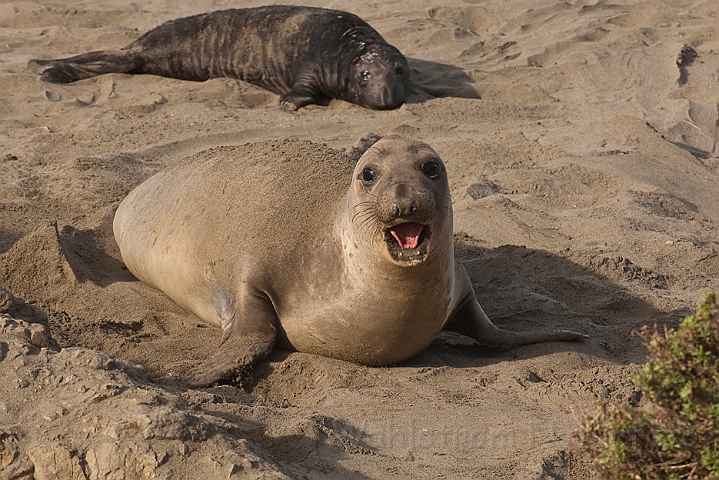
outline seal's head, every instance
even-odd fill
[[[354,170],[353,189],[354,210],[353,220],[366,235],[362,236],[374,245],[381,243],[383,252],[392,264],[403,267],[414,266],[427,262],[446,244],[452,245],[452,214],[451,199],[445,166],[437,153],[429,146],[419,141],[399,136],[390,136],[383,138],[369,148],[359,160]]]
[[[394,47],[389,44],[367,44],[351,65],[348,92],[352,102],[367,108],[376,109],[395,109],[405,103],[410,80],[410,73],[408,64],[405,57]]]

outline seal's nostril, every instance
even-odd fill
[[[401,217],[409,215],[414,213],[418,210],[419,206],[416,199],[404,198],[399,198],[394,200],[393,201],[391,207],[392,207],[392,211],[395,217]]]
[[[381,89],[380,98],[382,104],[386,106],[390,101],[391,97],[389,89],[386,87]]]

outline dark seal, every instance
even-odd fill
[[[259,86],[281,95],[280,102],[291,111],[327,99],[342,99],[370,109],[394,109],[404,104],[410,76],[407,61],[398,49],[387,43],[378,32],[357,16],[343,11],[297,6],[267,6],[258,8],[230,9],[172,20],[153,29],[128,46],[116,51],[97,51],[63,59],[30,61],[51,67],[43,72],[43,78],[55,83],[67,83],[107,73],[150,74],[186,80],[199,81],[222,77],[236,78]]]

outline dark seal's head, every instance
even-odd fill
[[[375,43],[366,45],[352,63],[350,69],[348,92],[348,100],[361,106],[373,109],[395,109],[405,103],[410,80],[410,73],[408,64],[405,57],[394,47],[387,44]]]
[[[452,214],[451,199],[445,166],[437,153],[429,146],[419,141],[399,136],[389,136],[380,140],[367,150],[359,160],[354,170],[353,199],[354,204],[353,221],[364,236],[359,241],[380,249],[387,260],[394,265],[404,267],[416,266],[440,257],[445,259],[452,248]]]

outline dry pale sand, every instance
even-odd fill
[[[631,332],[643,324],[674,325],[695,307],[705,290],[719,290],[719,5],[716,1],[616,1],[495,0],[306,2],[358,13],[409,58],[415,89],[407,104],[394,111],[372,111],[338,101],[289,113],[277,107],[278,95],[228,78],[195,83],[157,77],[111,74],[65,86],[45,83],[27,63],[31,58],[57,58],[99,49],[118,49],[165,20],[215,9],[262,5],[260,1],[131,2],[127,0],[0,2],[0,286],[45,311],[62,353],[31,346],[18,322],[34,315],[5,308],[0,358],[0,478],[50,478],[152,477],[173,479],[290,476],[296,478],[592,478],[591,464],[571,450],[570,437],[578,416],[598,402],[643,401],[630,378],[645,360],[645,349]],[[453,336],[443,336],[417,358],[392,368],[371,368],[305,354],[279,352],[257,367],[243,390],[229,385],[200,391],[182,388],[183,374],[211,352],[220,335],[124,271],[109,227],[114,209],[130,189],[161,168],[208,147],[284,138],[307,139],[349,151],[364,136],[396,132],[419,138],[433,146],[447,163],[453,195],[458,256],[464,261],[483,307],[497,324],[509,329],[570,328],[592,336],[579,344],[544,344],[497,354]]]

